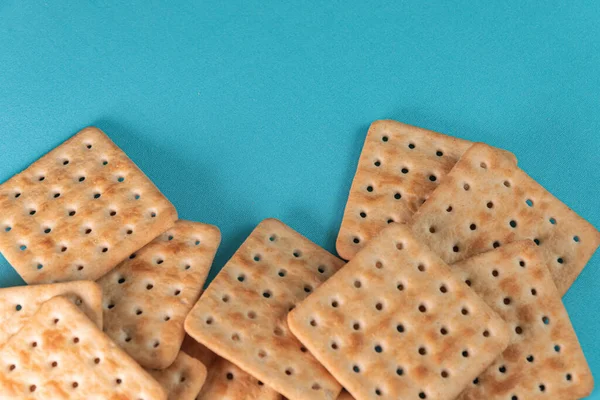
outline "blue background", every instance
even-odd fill
[[[0,183],[87,125],[99,125],[145,171],[178,208],[181,217],[218,225],[224,238],[211,274],[213,277],[254,226],[264,217],[277,217],[332,252],[349,187],[368,125],[375,119],[389,118],[509,149],[518,156],[521,167],[595,226],[600,227],[598,199],[600,132],[600,3],[596,1],[544,1],[543,5],[480,1],[377,2],[357,1],[147,1],[49,1],[0,1]],[[600,256],[596,255],[564,299],[595,376],[600,379],[600,321],[596,316],[600,298]],[[0,287],[22,282],[2,258],[0,262]],[[592,398],[600,399],[599,389]]]

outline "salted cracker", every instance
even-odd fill
[[[161,384],[168,394],[168,400],[194,400],[205,382],[207,370],[204,364],[198,360],[182,352],[180,352],[172,365],[165,369],[161,370],[148,370],[149,373]]]
[[[388,398],[443,400],[453,399],[506,348],[509,338],[509,330],[505,323],[427,247],[419,243],[405,224],[391,224],[372,240],[343,268],[292,311],[288,318],[290,329],[308,349],[357,400]]]
[[[80,398],[88,400],[125,399],[148,400],[166,400],[166,394],[160,385],[132,359],[115,344],[83,313],[65,297],[57,296],[42,304],[38,311],[16,335],[12,336],[0,351],[0,398],[42,400],[52,399],[56,400]]]
[[[344,259],[351,259],[366,243],[388,224],[394,222],[407,222],[461,156],[473,143],[468,141],[391,120],[380,120],[372,123],[367,134],[353,182],[350,191],[336,245],[338,253]],[[511,161],[516,162],[515,156],[505,151]]]
[[[107,272],[132,253],[169,228],[178,217],[173,206],[135,164],[99,129],[89,126],[0,186],[0,252],[28,284],[78,280],[95,280]]]
[[[289,331],[286,318],[288,312],[342,266],[343,262],[276,219],[267,219],[260,223],[225,266],[206,290],[185,321],[186,333],[222,357],[232,362],[290,400],[323,399],[334,400],[342,388]]]
[[[104,312],[105,332],[142,366],[149,369],[164,369],[173,363],[179,352],[185,333],[183,324],[186,316],[198,299],[220,242],[220,231],[214,226],[195,222],[178,220],[172,228],[135,253],[98,281],[104,292]]]
[[[215,399],[226,400],[281,400],[281,395],[270,388],[257,379],[243,371],[230,362],[218,356],[187,335],[181,348],[186,352],[204,363],[208,369],[208,374],[205,383],[195,400],[211,400]]]
[[[462,400],[474,400],[478,399],[499,400],[510,399],[514,400],[545,399],[566,400],[583,398],[590,394],[594,386],[593,377],[559,294],[538,248],[531,240],[515,242],[465,260],[452,266],[453,272],[464,281],[493,309],[511,326],[512,334],[509,346],[493,363],[490,367],[477,377],[458,398]]]
[[[451,264],[517,240],[532,239],[538,245],[560,294],[566,293],[600,243],[600,232],[555,197],[497,150],[479,142],[469,149],[414,216],[412,224],[415,236],[425,243],[446,262]]]
[[[102,293],[100,287],[92,281],[76,281],[64,283],[34,285],[5,288],[0,289],[0,347],[13,335],[17,333],[38,310],[43,303],[56,296],[61,295],[67,298],[77,306],[98,328],[102,329]]]

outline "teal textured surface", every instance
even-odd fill
[[[0,3],[0,182],[4,181],[88,124],[100,127],[141,167],[177,207],[181,217],[218,225],[224,238],[211,274],[213,276],[261,219],[275,216],[332,252],[348,192],[368,125],[375,119],[389,118],[475,141],[482,141],[515,152],[523,169],[596,227],[600,227],[599,189],[600,175],[600,3],[594,1],[536,3],[413,1],[188,1],[56,1],[6,0]],[[595,377],[600,378],[600,321],[595,315],[600,299],[600,256],[596,254],[564,299]],[[23,282],[4,260],[0,258],[0,287]],[[598,388],[590,398],[600,399]]]

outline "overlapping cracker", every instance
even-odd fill
[[[461,156],[472,144],[471,142],[390,120],[374,121],[369,128],[349,195],[336,245],[338,253],[344,259],[351,259],[370,239],[391,222],[407,222]],[[511,160],[515,161],[514,155],[504,151]]]
[[[168,396],[168,400],[194,400],[200,391],[206,379],[207,370],[204,364],[198,360],[182,352],[180,352],[172,365],[165,369],[161,370],[147,370],[163,387],[167,392]]]
[[[600,243],[600,232],[561,202],[504,156],[502,152],[479,142],[469,149],[414,216],[412,225],[415,235],[434,250],[449,265],[474,255],[517,240],[532,239],[538,244],[555,283],[561,295],[565,293],[579,274]]]
[[[76,281],[64,283],[23,286],[0,289],[0,347],[13,335],[17,333],[38,310],[42,304],[53,297],[60,295],[64,296],[72,302],[94,322],[102,330],[102,295],[101,288],[95,283],[91,281]]]
[[[0,186],[0,251],[27,283],[42,283],[77,280],[95,280],[107,272],[132,253],[169,228],[178,217],[173,206],[127,156],[100,129],[88,127]]]
[[[338,400],[356,400],[352,396],[351,394],[344,390],[342,392],[338,398]]]
[[[288,318],[290,329],[309,350],[357,400],[388,398],[443,400],[453,399],[506,348],[509,338],[508,326],[468,286],[454,276],[450,269],[428,248],[415,239],[407,225],[391,224],[372,240],[343,268],[292,311]]]
[[[255,399],[268,400],[281,400],[281,395],[258,380],[240,369],[230,362],[218,356],[203,345],[197,342],[187,334],[182,345],[182,350],[202,362],[208,369],[208,374],[204,385],[196,400],[210,400],[214,399],[227,400],[251,400]]]
[[[0,351],[0,398],[16,400],[51,399],[55,400],[70,399],[114,399],[163,400],[167,398],[163,388],[133,360],[96,327],[93,322],[65,297],[57,296],[42,304],[37,313],[31,317],[21,331],[10,338]]]
[[[98,281],[104,292],[104,312],[105,332],[142,366],[149,369],[163,369],[171,365],[177,356],[185,334],[183,325],[186,316],[199,297],[220,242],[220,232],[215,226],[200,223],[178,220],[172,228],[135,253],[116,268]]]
[[[464,400],[486,399],[491,400],[511,399],[516,400],[543,399],[564,400],[584,398],[590,394],[594,385],[592,375],[560,297],[537,246],[530,240],[512,243],[453,265],[453,271],[490,305],[511,327],[513,333],[509,347],[462,393],[459,399]]]
[[[260,223],[225,266],[204,293],[186,319],[185,328],[187,333],[216,353],[234,363],[290,400],[319,399],[335,400],[341,389],[339,385],[290,332],[287,325],[286,316],[290,310],[342,266],[343,262],[279,221],[271,218]]]

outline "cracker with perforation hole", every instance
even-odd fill
[[[186,332],[195,339],[291,400],[320,399],[334,400],[342,388],[289,331],[286,318],[288,312],[342,266],[343,262],[276,219],[267,219],[259,224],[221,271],[206,290],[185,321]]]
[[[281,400],[281,396],[272,389],[265,385],[257,379],[243,371],[230,362],[218,356],[201,344],[196,342],[193,338],[186,336],[183,344],[182,349],[205,364],[208,369],[208,375],[200,393],[195,400],[211,400],[215,399],[226,400],[251,400],[255,399],[266,400]]]
[[[147,370],[165,389],[168,394],[168,400],[194,400],[200,391],[206,379],[207,370],[204,364],[198,360],[181,351],[171,366],[163,370]]]
[[[434,250],[445,262],[451,264],[511,242],[531,238],[539,247],[561,295],[565,293],[577,277],[600,243],[600,232],[555,197],[513,163],[509,161],[497,150],[479,142],[469,149],[415,215],[412,224],[415,235]]]
[[[102,330],[102,295],[101,288],[95,283],[91,281],[77,281],[63,283],[22,286],[0,289],[0,346],[20,330],[30,317],[34,315],[42,304],[53,297],[60,295],[65,296],[81,309],[98,327]]]
[[[309,350],[357,400],[387,398],[443,400],[453,399],[506,348],[509,338],[509,329],[502,319],[463,282],[454,276],[450,268],[429,249],[415,239],[407,225],[391,224],[372,240],[343,268],[292,311],[288,318],[290,329]]]
[[[494,362],[491,366],[474,380],[460,396],[460,400],[474,400],[478,399],[499,400],[551,399],[558,400],[579,399],[589,395],[594,387],[593,377],[559,294],[537,246],[531,240],[515,242],[456,264],[452,266],[453,272],[465,282],[511,326],[512,336],[509,347]]]
[[[89,126],[0,186],[0,252],[28,284],[80,280],[95,280],[107,272],[132,253],[172,226],[177,217],[174,207],[134,163],[99,129]]]
[[[473,144],[471,142],[391,120],[374,121],[368,131],[350,191],[336,245],[338,253],[343,259],[351,259],[366,243],[388,224],[394,222],[407,222],[461,156]],[[503,151],[511,161],[516,162],[513,154]]]
[[[91,320],[66,298],[57,296],[42,304],[38,311],[17,334],[12,336],[0,351],[0,398],[39,400],[83,399],[96,400],[104,399],[166,400],[167,396],[162,387],[132,359],[106,336]]]
[[[104,320],[105,332],[142,366],[151,369],[163,369],[172,364],[179,352],[185,333],[183,324],[186,316],[198,299],[211,266],[220,241],[220,232],[215,226],[194,222],[178,220],[175,226],[132,255],[126,260],[98,281],[104,292]]]

